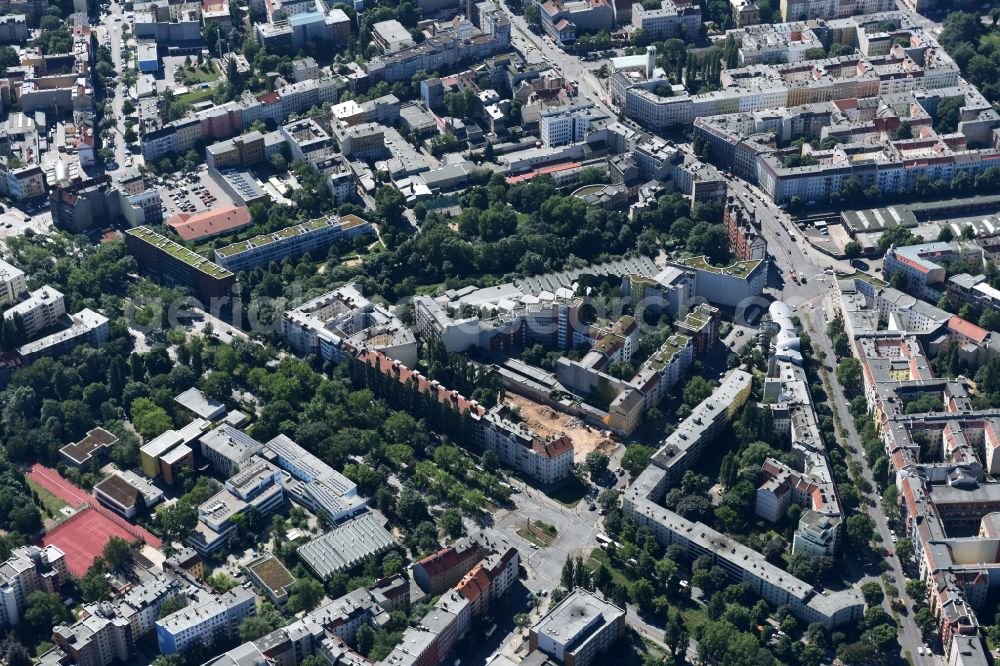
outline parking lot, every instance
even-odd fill
[[[177,213],[185,213],[194,214],[205,211],[233,205],[232,199],[208,174],[206,166],[202,165],[198,170],[193,172],[172,174],[160,177],[156,181],[162,200],[164,217],[168,218]]]

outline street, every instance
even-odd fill
[[[124,140],[125,120],[123,105],[130,91],[117,81],[108,81],[107,97],[111,104],[114,122],[103,134],[105,145],[113,141],[114,161],[117,166],[114,172],[125,168],[125,158],[129,154]],[[119,80],[127,68],[123,55],[125,47],[122,34],[125,23],[122,5],[116,0],[112,0],[109,13],[102,21],[103,32],[100,36],[103,45],[105,35],[110,37],[110,48],[113,64]]]
[[[606,103],[607,91],[597,78],[591,73],[590,68],[599,69],[603,61],[584,62],[580,57],[566,53],[541,36],[534,33],[528,25],[523,15],[514,13],[507,4],[506,0],[499,1],[511,20],[513,28],[512,35],[514,46],[527,57],[526,46],[529,45],[538,50],[544,61],[561,70],[564,78],[569,82],[577,81],[580,93],[580,102],[590,101],[611,118],[617,116]]]
[[[822,272],[827,268],[849,272],[856,270],[848,262],[835,260],[811,248],[785,214],[753,186],[735,178],[728,183],[733,192],[756,205],[756,212],[776,267],[780,270],[781,278],[769,284],[769,291],[797,311],[804,328],[814,343],[831,363],[836,358],[831,341],[826,333],[826,323],[833,315],[831,291],[835,277]],[[918,648],[923,647],[923,639],[910,613],[899,615],[901,654],[905,658],[907,654],[917,663],[934,663],[940,657],[918,655]],[[853,448],[859,449],[860,439],[855,429],[846,398],[833,373],[826,373],[831,402]],[[909,609],[914,604],[905,593],[905,577],[897,557],[888,557],[889,574],[893,576],[901,598]],[[887,520],[879,509],[869,512],[884,543],[891,544],[890,529]],[[863,456],[857,455],[864,475],[873,490],[865,495],[878,507],[880,500],[871,470]],[[785,278],[793,271],[807,278],[805,285]],[[890,598],[883,600],[884,609],[891,615]],[[880,580],[870,575],[856,582],[857,586],[868,580]]]

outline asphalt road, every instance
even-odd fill
[[[117,170],[125,169],[125,159],[128,152],[124,139],[125,123],[125,116],[122,109],[124,101],[128,98],[129,92],[122,84],[112,82],[108,89],[108,98],[111,102],[115,124],[104,132],[105,143],[113,137],[114,145],[115,161],[118,166]],[[124,45],[123,34],[123,27],[125,23],[123,8],[116,0],[112,0],[110,7],[112,11],[102,19],[103,32],[100,43],[104,43],[104,35],[110,35],[112,62],[119,76],[125,72],[126,64],[123,58]],[[138,166],[138,160],[133,166]],[[133,157],[137,160],[142,158]]]

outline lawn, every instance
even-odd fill
[[[546,547],[549,545],[536,535],[523,528],[521,528],[516,530],[516,534],[527,541],[539,547]]]
[[[543,521],[539,520],[534,520],[534,526],[541,530],[550,537],[554,539],[557,534],[557,529],[552,525]]]
[[[210,88],[190,91],[181,95],[177,96],[177,100],[187,104],[192,105],[205,100],[211,99],[216,91],[215,87],[208,87]]]
[[[597,548],[591,551],[589,558],[585,561],[585,566],[592,571],[596,571],[602,563],[607,568],[611,575],[613,582],[630,590],[633,580],[624,573],[623,569],[611,565],[607,553],[602,549]]]
[[[26,478],[27,484],[38,497],[40,502],[46,513],[52,516],[57,516],[66,503],[61,499],[46,489],[30,478]]]
[[[573,477],[562,485],[548,494],[550,498],[570,508],[575,507],[586,495],[587,489],[577,478]]]
[[[178,71],[175,79],[183,82],[193,78],[199,82],[213,82],[219,78],[219,73],[210,64],[208,73],[195,65],[190,68],[181,67]]]

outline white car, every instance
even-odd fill
[[[918,654],[919,656],[923,656],[924,654],[924,648],[922,647],[918,647]]]

